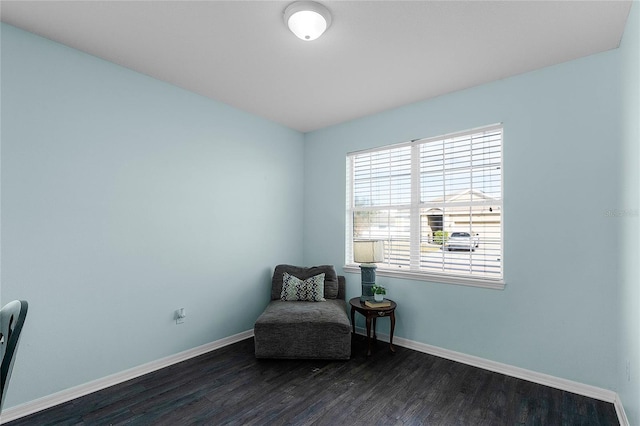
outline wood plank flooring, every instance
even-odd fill
[[[386,344],[379,342],[370,358],[365,357],[365,344],[363,336],[354,336],[353,357],[348,361],[274,360],[255,360],[253,339],[246,340],[12,422],[8,425],[363,425],[618,425],[615,409],[611,404],[480,369],[400,347],[391,355]]]

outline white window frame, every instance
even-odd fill
[[[355,157],[360,154],[380,152],[396,148],[411,147],[411,203],[398,205],[388,204],[379,207],[368,207],[372,210],[380,209],[384,211],[393,208],[409,209],[410,213],[410,259],[408,268],[392,268],[384,264],[378,264],[376,275],[433,282],[496,289],[504,289],[505,285],[504,276],[504,212],[503,205],[504,187],[503,183],[504,177],[503,161],[504,131],[503,127],[500,123],[492,125],[444,135],[354,152],[348,153],[346,160],[346,219],[345,242],[345,260],[344,271],[351,273],[360,273],[359,265],[353,262],[353,219],[355,211],[362,211],[362,208],[356,208],[354,197],[354,181],[353,162]],[[500,210],[499,271],[499,276],[490,276],[428,271],[420,268],[420,251],[421,241],[420,226],[420,211],[430,204],[421,202],[420,178],[420,147],[424,144],[490,132],[494,132],[499,130],[501,134],[500,145],[500,194],[498,206]],[[491,203],[496,206],[495,201]]]

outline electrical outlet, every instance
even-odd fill
[[[179,308],[179,309],[175,311],[175,314],[176,324],[180,324],[184,323],[184,320],[186,316],[186,313],[184,308]]]

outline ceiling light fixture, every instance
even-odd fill
[[[331,24],[331,16],[329,10],[321,4],[311,1],[298,1],[289,5],[284,12],[284,20],[289,29],[299,38],[305,41],[311,41],[320,37]]]

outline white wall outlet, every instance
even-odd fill
[[[184,323],[184,320],[186,316],[186,313],[185,308],[179,308],[179,309],[175,311],[175,314],[176,324],[180,324]]]

